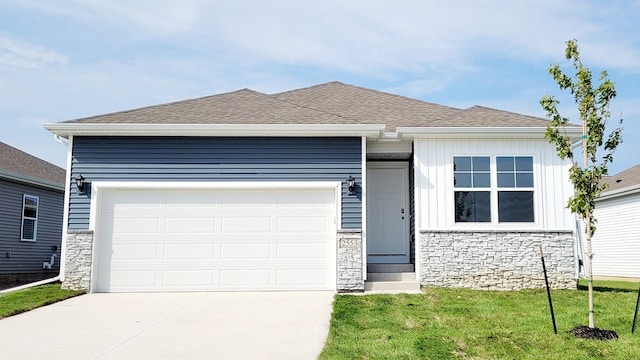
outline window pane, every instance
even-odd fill
[[[454,171],[471,171],[471,158],[469,157],[454,157]]]
[[[516,157],[515,160],[516,166],[516,170],[519,171],[533,171],[533,161],[532,157]]]
[[[473,176],[473,187],[490,187],[490,174],[488,173],[474,173]]]
[[[31,240],[35,239],[35,220],[25,219],[23,221],[22,238],[25,239]]]
[[[455,194],[455,222],[490,222],[490,192],[481,191],[479,192],[456,191]]]
[[[514,158],[512,157],[497,157],[496,159],[497,167],[497,171],[501,172],[502,171],[514,171]]]
[[[533,192],[529,191],[504,191],[502,192],[498,192],[498,204],[499,222],[534,222]]]
[[[24,201],[25,206],[27,206],[36,207],[38,199],[34,197],[29,196],[25,196]]]
[[[25,208],[24,211],[24,217],[36,218],[37,212],[35,208]]]
[[[533,174],[531,173],[517,173],[516,176],[517,187],[533,187]]]
[[[473,157],[473,171],[490,171],[490,158],[488,157]]]
[[[470,187],[472,186],[471,181],[471,174],[469,173],[460,173],[456,172],[455,174],[454,172],[454,186],[457,187]]]
[[[497,179],[498,187],[507,187],[511,188],[515,187],[515,183],[514,174],[512,173],[498,173],[497,175]]]

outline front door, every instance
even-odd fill
[[[408,166],[407,162],[395,162],[381,163],[369,163],[367,170],[367,247],[367,263],[409,263],[410,256],[409,233]]]

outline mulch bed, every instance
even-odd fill
[[[615,331],[611,330],[606,330],[595,327],[591,328],[587,326],[577,326],[571,331],[576,337],[586,339],[603,340],[607,340],[618,339],[618,336]]]

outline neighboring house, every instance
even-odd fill
[[[337,82],[333,82],[271,95],[246,89],[224,94],[45,125],[52,133],[70,140],[69,180],[84,178],[84,189],[70,188],[65,216],[64,286],[98,292],[140,291],[281,290],[316,290],[361,291],[373,280],[408,279],[425,286],[469,287],[483,289],[516,289],[544,286],[538,246],[543,245],[553,287],[575,288],[573,216],[564,206],[572,191],[568,178],[570,163],[561,161],[544,136],[548,120],[477,106],[466,109],[457,109]],[[374,271],[408,272],[382,277]],[[579,139],[581,127],[567,129]]]
[[[0,288],[58,276],[59,270],[65,189],[64,184],[65,170],[52,164],[23,152],[4,143],[0,143]],[[44,263],[54,264],[51,266],[43,266]],[[56,255],[52,263],[52,257]]]
[[[638,220],[640,216],[640,164],[612,176],[607,176],[602,180],[610,186],[596,201],[596,206],[594,214],[597,221],[596,226],[596,231],[592,239],[592,249],[594,254],[593,265],[593,275],[602,278],[629,278],[640,279],[640,224]]]

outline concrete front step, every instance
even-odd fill
[[[367,281],[373,281],[371,282],[380,281],[416,281],[416,276],[415,272],[405,272],[389,273],[385,273],[379,272],[381,273],[367,273]]]
[[[420,292],[420,286],[419,282],[415,281],[366,281],[364,285],[364,292],[384,292],[388,291],[397,292]]]
[[[368,273],[399,273],[406,272],[411,273],[415,271],[415,267],[414,264],[367,264]]]

